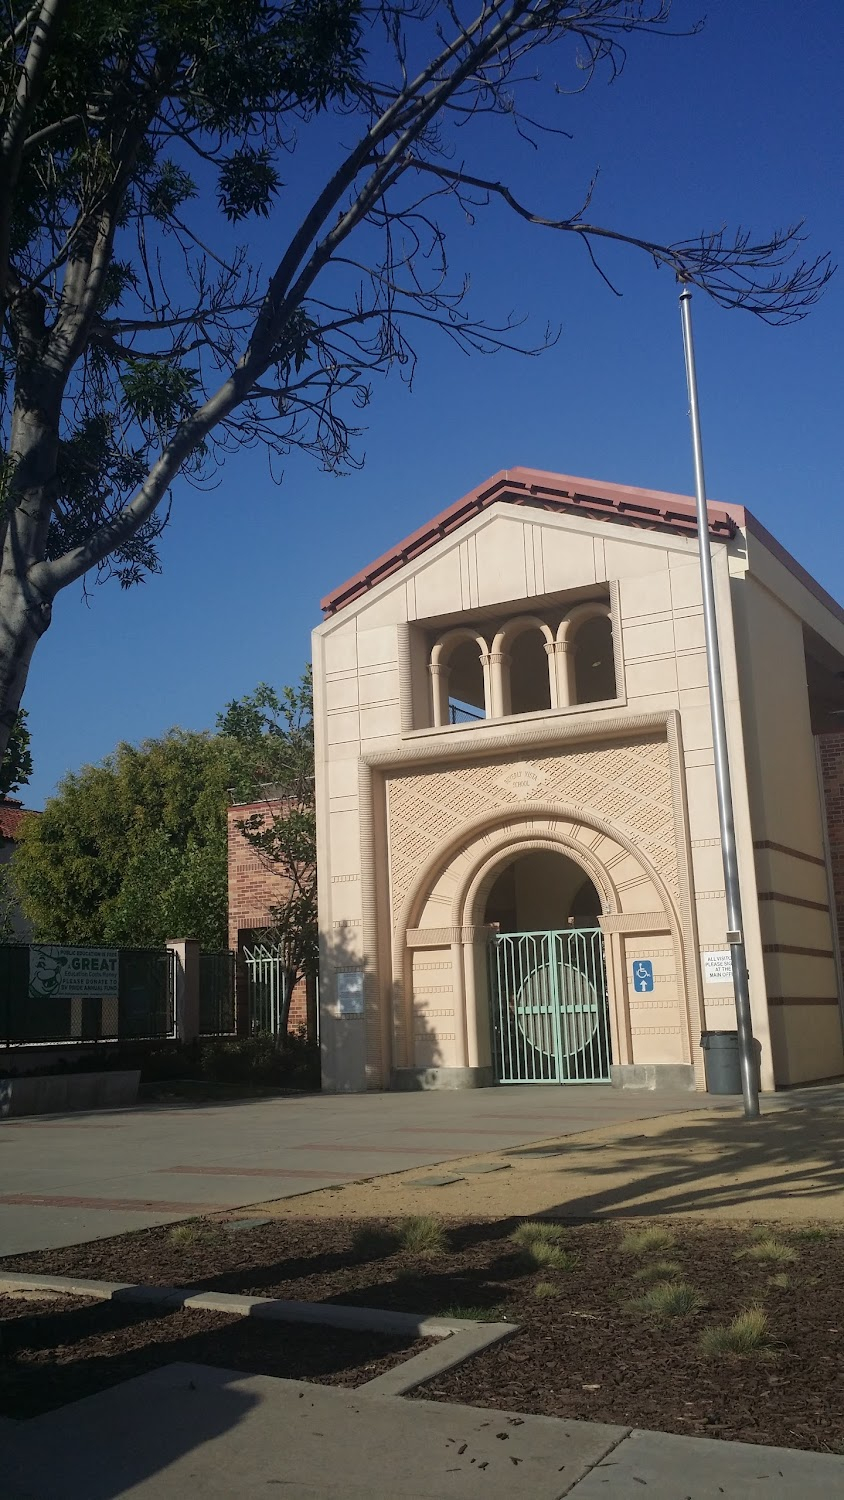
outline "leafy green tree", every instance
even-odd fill
[[[33,762],[30,748],[31,738],[27,725],[27,714],[25,710],[19,710],[14,720],[5,752],[0,758],[0,800],[17,791],[30,780],[33,770]]]
[[[279,693],[263,683],[251,694],[229,703],[217,723],[222,734],[238,741],[246,750],[236,794],[244,801],[262,800],[263,806],[237,822],[237,826],[260,860],[280,878],[286,894],[271,910],[271,919],[263,937],[281,952],[284,980],[280,1031],[286,1033],[293,991],[299,979],[316,974],[318,962],[318,927],[312,675],[309,666],[297,687],[286,687]]]
[[[17,911],[17,902],[11,876],[10,867],[6,864],[0,864],[0,944],[14,942],[16,935],[15,915]]]
[[[761,239],[724,229],[664,246],[590,221],[590,190],[577,207],[527,205],[495,172],[495,119],[540,149],[552,151],[568,120],[569,94],[621,68],[629,35],[652,36],[668,24],[671,0],[482,0],[438,4],[420,0],[116,0],[6,0],[0,44],[0,753],[4,752],[37,643],[49,626],[56,594],[80,579],[114,576],[127,588],[157,569],[172,483],[181,474],[199,480],[241,445],[265,444],[271,456],[302,448],[334,470],[354,461],[355,413],[369,402],[371,375],[397,369],[409,379],[415,366],[414,327],[437,327],[468,352],[519,347],[518,322],[482,318],[468,300],[469,277],[448,265],[448,231],[493,204],[578,242],[594,261],[607,239],[623,243],[701,287],[724,306],[746,308],[774,322],[802,316],[830,274],[828,260],[801,261],[796,228]],[[271,219],[279,259],[261,269],[237,237],[253,217]]]
[[[178,730],[135,747],[123,743],[100,764],[68,775],[40,817],[26,822],[14,860],[14,880],[23,911],[32,924],[37,941],[124,946],[157,946],[169,937],[196,937],[209,950],[227,947],[227,790],[243,777],[244,748],[234,739]]]

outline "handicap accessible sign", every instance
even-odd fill
[[[636,991],[644,993],[652,992],[654,988],[653,962],[649,960],[635,960],[632,965],[633,986]]]

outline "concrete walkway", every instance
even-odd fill
[[[360,1179],[609,1126],[704,1108],[738,1113],[740,1102],[698,1094],[623,1092],[600,1086],[526,1086],[473,1091],[296,1096],[238,1103],[149,1107],[87,1114],[55,1115],[0,1121],[0,1255],[53,1248],[223,1209],[291,1196]]]
[[[179,1500],[198,1494],[205,1500],[259,1500],[276,1493],[298,1500],[556,1500],[568,1495],[580,1500],[657,1500],[827,1500],[844,1493],[844,1458],[785,1450],[652,1433],[417,1400],[410,1401],[184,1364],[169,1366],[29,1422],[5,1424],[0,1431],[0,1465],[5,1500]]]

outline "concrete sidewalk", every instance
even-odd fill
[[[641,1494],[648,1500],[829,1500],[844,1493],[844,1458],[661,1434],[431,1402],[367,1396],[365,1388],[350,1390],[244,1375],[200,1365],[169,1366],[27,1423],[7,1423],[0,1431],[0,1461],[4,1500],[180,1500],[200,1493],[204,1500],[261,1500],[277,1490],[295,1500],[558,1500],[631,1500]]]
[[[575,1133],[692,1110],[738,1111],[738,1101],[688,1093],[632,1093],[601,1086],[529,1086],[452,1092],[292,1096],[237,1103],[146,1107],[116,1111],[0,1121],[0,1255],[57,1247],[269,1199],[276,1200],[366,1178]]]

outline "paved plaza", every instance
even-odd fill
[[[201,1365],[174,1364],[25,1423],[9,1423],[0,1429],[0,1455],[6,1500],[112,1500],[123,1495],[142,1500],[179,1500],[200,1494],[208,1500],[254,1500],[278,1493],[295,1500],[445,1500],[633,1500],[641,1494],[645,1500],[829,1500],[844,1493],[844,1457],[636,1431],[620,1426],[572,1421],[433,1402],[367,1395],[365,1386],[353,1391],[231,1372]]]
[[[503,1149],[607,1125],[710,1107],[738,1113],[741,1101],[691,1093],[618,1091],[606,1086],[525,1086],[465,1091],[293,1096],[223,1104],[141,1107],[118,1111],[19,1118],[0,1122],[0,1252],[5,1255],[60,1246],[271,1199],[288,1197],[372,1176]]]

